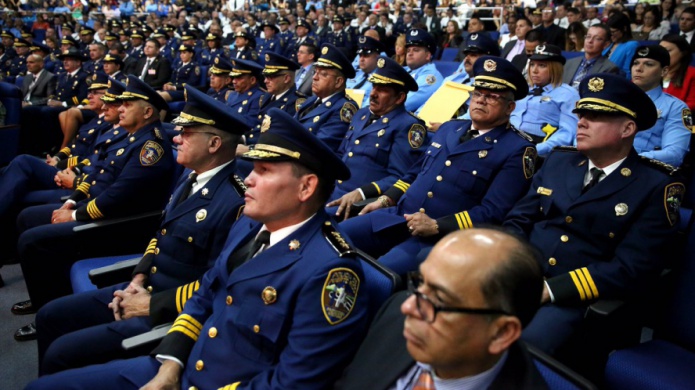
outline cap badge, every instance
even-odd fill
[[[478,38],[478,34],[473,34],[471,35],[470,36],[470,40],[473,41],[477,40]]]
[[[411,36],[418,36],[418,30],[411,30],[410,35]]]
[[[385,65],[385,60],[384,58],[380,58],[377,62],[377,65],[379,68],[383,68]]]
[[[622,176],[629,177],[631,174],[631,170],[628,168],[622,168],[620,172]]]
[[[216,57],[214,61],[215,64],[218,64],[219,62],[219,57]]]
[[[637,54],[642,57],[644,57],[648,55],[649,53],[649,48],[647,47],[645,47],[640,50],[639,50]]]
[[[271,125],[271,117],[267,115],[265,115],[261,125],[261,133],[265,132],[265,131],[269,130],[269,129]]]
[[[264,304],[268,305],[274,303],[277,299],[277,292],[275,288],[271,287],[266,287],[262,292],[261,296],[264,303]]]
[[[604,88],[604,84],[605,84],[603,79],[599,77],[593,77],[588,83],[588,89],[593,92],[599,92],[603,90]]]
[[[321,53],[323,54],[321,55],[325,55],[327,54],[329,50],[327,46],[324,46],[322,49]]]
[[[269,54],[265,54],[265,60],[266,62],[270,61],[270,57]]]
[[[497,66],[496,62],[493,60],[489,59],[484,62],[484,70],[488,72],[493,72],[496,70]]]
[[[359,39],[359,43],[363,44],[366,43],[366,37],[362,36]]]

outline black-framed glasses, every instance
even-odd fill
[[[483,308],[444,307],[437,305],[426,295],[419,290],[423,283],[422,275],[416,271],[408,273],[408,289],[411,294],[415,296],[417,309],[420,316],[423,320],[429,323],[433,323],[438,312],[451,312],[478,315],[512,315],[506,311],[501,309]]]
[[[500,94],[494,93],[484,93],[475,89],[471,94],[471,98],[476,100],[482,97],[486,104],[494,104],[503,102],[508,100],[507,97]]]
[[[178,134],[183,138],[187,138],[194,134],[207,134],[213,136],[217,136],[218,134],[213,133],[213,132],[199,131],[193,131],[185,129],[184,129]]]

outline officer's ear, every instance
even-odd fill
[[[638,131],[636,123],[634,120],[628,120],[630,119],[626,120],[621,131],[621,134],[622,138],[626,138],[633,137],[636,133]]]

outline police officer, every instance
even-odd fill
[[[39,311],[36,322],[42,375],[134,355],[125,352],[121,347],[121,340],[150,330],[152,326],[174,320],[187,299],[193,295],[195,282],[213,265],[223,247],[231,226],[240,214],[245,189],[242,179],[234,175],[236,146],[245,130],[244,119],[229,111],[224,104],[187,85],[187,103],[180,116],[171,122],[183,128],[174,141],[178,148],[177,161],[187,168],[172,195],[159,228],[147,247],[129,282],[55,300]]]
[[[362,108],[355,114],[341,146],[342,159],[352,172],[351,180],[338,182],[327,206],[339,216],[343,214],[348,217],[353,203],[369,198],[375,198],[406,174],[419,158],[426,147],[427,133],[424,122],[405,110],[404,106],[407,93],[418,88],[416,83],[398,63],[386,57],[378,57],[376,70],[370,75],[370,84],[374,85],[369,98],[369,105]]]
[[[436,68],[432,60],[437,47],[434,39],[427,31],[420,29],[412,29],[407,33],[406,40],[406,69],[415,80],[419,87],[418,91],[413,91],[409,92],[406,102],[406,109],[413,112],[422,106],[427,100],[439,87],[443,83],[443,78],[440,72]]]
[[[142,31],[138,29],[133,29],[129,34],[131,47],[126,49],[126,53],[131,57],[138,60],[145,56],[143,51],[144,47],[144,36]]]
[[[316,135],[337,153],[351,121],[357,110],[356,103],[345,94],[345,84],[346,80],[355,76],[355,72],[349,61],[340,50],[329,44],[324,44],[321,49],[321,56],[315,64],[316,69],[313,75],[312,90],[314,95],[306,100],[299,108],[295,116],[308,130]]]
[[[265,54],[268,53],[282,54],[282,48],[280,43],[280,39],[275,35],[279,33],[278,27],[274,24],[266,20],[261,23],[261,27],[264,33],[265,38],[260,40],[261,42],[257,49],[259,56],[259,62],[264,65],[265,58]]]
[[[227,99],[226,104],[236,113],[251,121],[255,122],[260,110],[260,103],[261,97],[264,93],[259,84],[263,67],[254,61],[253,60],[231,60],[233,65],[231,74],[234,93],[230,94]],[[252,128],[254,124],[249,123],[249,128]]]
[[[122,82],[127,78],[127,75],[122,72],[123,63],[122,59],[118,56],[114,56],[109,53],[103,59],[103,64],[104,72],[115,79]]]
[[[238,31],[235,35],[235,50],[230,54],[231,59],[237,59],[253,61],[258,61],[258,55],[251,45],[251,40],[254,39],[247,32],[243,31]]]
[[[200,84],[201,73],[200,66],[196,63],[194,58],[195,54],[195,50],[193,46],[183,44],[180,46],[178,51],[180,60],[180,66],[172,72],[171,81],[163,85],[163,91],[183,90],[185,85],[189,85],[196,86]]]
[[[263,121],[264,130],[256,147],[243,156],[254,161],[254,170],[245,181],[247,188],[244,215],[231,229],[228,240],[213,268],[204,275],[199,288],[188,301],[169,332],[152,356],[110,363],[44,377],[29,385],[28,389],[93,388],[100,382],[105,389],[139,388],[151,380],[151,385],[180,383],[182,388],[267,388],[326,389],[335,381],[356,350],[368,324],[367,306],[370,297],[361,284],[364,272],[351,247],[322,208],[336,179],[347,180],[351,172],[332,151],[287,114],[279,109],[271,109]]]
[[[357,54],[359,58],[359,68],[356,72],[355,77],[346,81],[346,88],[364,91],[364,98],[360,107],[366,107],[369,103],[369,96],[372,88],[372,84],[368,80],[371,75],[377,67],[377,62],[379,55],[384,49],[383,44],[379,41],[370,37],[364,36],[358,37],[358,47]]]
[[[634,146],[638,154],[644,157],[658,160],[678,168],[682,163],[684,157],[688,150],[693,123],[691,112],[683,101],[664,92],[661,85],[662,79],[668,72],[670,57],[668,51],[660,45],[639,46],[633,57],[631,74],[633,82],[652,100],[657,109],[657,120],[653,127],[637,133],[635,137]]]
[[[37,310],[50,300],[71,293],[71,288],[68,273],[73,262],[81,258],[103,255],[131,253],[127,241],[112,246],[114,236],[80,243],[72,228],[84,223],[107,218],[117,218],[160,209],[164,206],[172,184],[175,163],[169,142],[163,138],[159,116],[159,111],[167,108],[166,103],[153,89],[133,75],[128,77],[126,91],[119,98],[124,101],[120,108],[120,126],[129,134],[118,141],[107,141],[94,152],[98,157],[91,165],[92,173],[78,185],[73,193],[65,203],[30,207],[22,211],[16,221],[20,235],[18,243],[18,252],[31,302],[21,302],[15,305],[14,312],[20,314]],[[25,327],[17,332],[31,331]]]
[[[51,52],[49,47],[38,42],[34,42],[30,47],[31,54],[36,54],[40,55],[43,59],[44,64],[43,68],[49,72],[54,73],[55,68],[57,62],[55,56]],[[0,62],[2,61],[0,58]]]
[[[2,41],[2,45],[4,46],[5,50],[5,54],[7,57],[7,59],[13,59],[17,54],[14,48],[13,49],[15,37],[9,30],[4,29],[0,31],[0,37]]]
[[[412,169],[375,201],[366,206],[361,213],[365,215],[350,219],[342,223],[348,235],[359,248],[375,256],[381,256],[379,261],[401,275],[414,270],[419,266],[417,255],[421,250],[427,250],[444,234],[482,224],[500,223],[514,204],[526,191],[534,171],[535,149],[528,136],[510,127],[509,117],[514,108],[515,102],[527,95],[528,86],[521,73],[507,60],[484,55],[474,64],[475,88],[471,102],[471,121],[455,120],[444,123],[434,135],[419,169]]]
[[[635,300],[654,293],[651,283],[660,275],[665,262],[663,251],[675,233],[685,187],[674,179],[672,169],[657,161],[639,157],[632,146],[636,132],[651,128],[657,120],[657,110],[650,98],[637,86],[623,77],[607,74],[592,74],[581,81],[579,88],[580,98],[575,110],[579,117],[577,132],[577,148],[563,147],[551,152],[534,179],[528,193],[514,207],[503,224],[526,238],[543,253],[541,265],[546,280],[541,308],[521,337],[550,354],[564,344],[581,326],[587,306],[597,299]]]
[[[289,28],[290,22],[286,17],[281,17],[278,23],[280,32],[277,34],[281,44],[283,52],[285,52],[287,45],[292,39],[295,36]]]
[[[174,54],[175,52],[172,47],[168,46],[168,37],[164,29],[159,29],[152,34],[151,33],[151,38],[156,39],[160,44],[160,55],[165,58],[171,63],[175,61]]]
[[[14,83],[15,79],[18,77],[24,77],[27,71],[26,64],[27,57],[30,52],[30,43],[26,39],[20,38],[16,38],[14,43],[14,47],[16,51],[17,56],[13,58],[9,70],[8,77],[4,78],[6,82]]]
[[[343,52],[348,58],[353,51],[353,40],[350,34],[344,30],[345,21],[343,17],[339,15],[335,15],[332,20],[333,27],[333,31],[328,33],[325,39],[325,43],[329,43],[338,48],[342,48]]]
[[[79,35],[80,40],[79,47],[85,57],[89,56],[89,46],[96,41],[94,41],[94,36],[95,30],[87,26],[82,26]]]
[[[224,52],[221,47],[221,36],[210,33],[205,38],[207,47],[200,52],[200,56],[198,60],[199,65],[205,66],[209,66],[213,64],[215,58],[219,56],[225,56]]]
[[[83,64],[83,69],[90,75],[91,75],[98,71],[103,71],[103,59],[106,53],[106,46],[98,42],[94,42],[89,45],[87,51],[89,60]]]
[[[295,31],[295,35],[288,43],[285,48],[284,56],[293,60],[293,61],[297,61],[296,53],[301,45],[305,42],[312,43],[316,48],[320,46],[317,39],[310,35],[312,28],[311,24],[302,18],[298,18],[296,22]]]
[[[213,64],[210,70],[210,88],[207,92],[208,95],[221,102],[225,103],[230,95],[234,92],[232,84],[232,78],[230,74],[233,70],[233,66],[231,62],[223,56],[218,56],[213,60]]]
[[[545,157],[555,146],[568,146],[573,144],[576,132],[577,118],[572,111],[579,96],[576,90],[568,85],[562,83],[563,66],[566,60],[563,56],[559,47],[547,44],[543,44],[536,47],[533,55],[529,57],[528,76],[532,83],[531,91],[528,96],[517,103],[517,107],[512,114],[511,123],[517,128],[524,131],[533,138],[539,155]]]
[[[478,58],[484,55],[499,56],[500,54],[498,43],[485,34],[474,33],[468,35],[465,40],[462,52],[465,57],[455,72],[445,78],[444,81],[450,81],[467,85],[473,85],[473,65]]]
[[[166,34],[167,42],[165,46],[167,51],[168,51],[173,59],[174,54],[181,43],[181,39],[176,36],[176,27],[171,24],[166,24],[163,28]]]

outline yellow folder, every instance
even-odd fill
[[[474,88],[470,86],[458,83],[447,81],[428,99],[420,111],[418,115],[421,118],[429,125],[430,122],[435,123],[443,123],[451,119],[456,113],[459,108],[468,100],[470,93]]]

